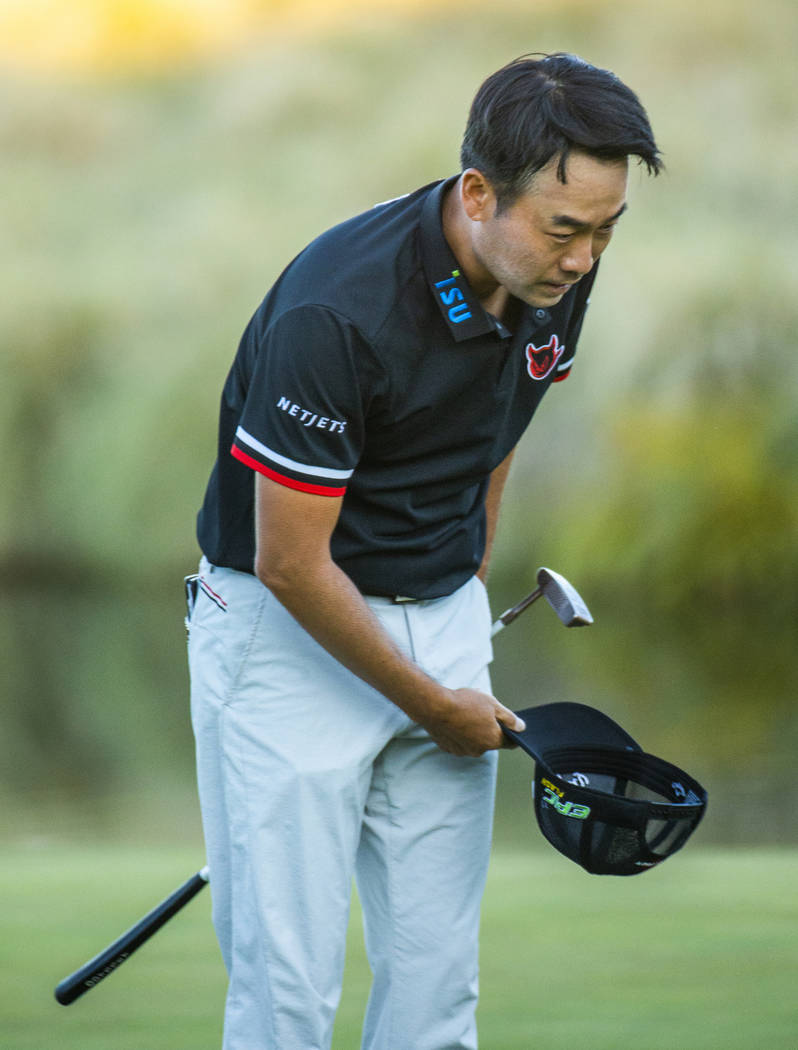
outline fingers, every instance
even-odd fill
[[[497,708],[496,717],[498,722],[502,725],[517,732],[522,732],[526,729],[526,725],[522,719],[514,712],[497,701]]]
[[[499,724],[517,732],[522,732],[526,727],[525,723],[514,712],[498,703],[498,709],[496,715],[497,720]],[[502,733],[502,740],[499,746],[501,748],[510,749],[518,747],[517,742],[504,733]]]
[[[443,709],[430,714],[421,722],[437,745],[443,750],[454,755],[476,757],[490,750],[515,746],[502,730],[502,726],[521,733],[526,727],[522,719],[491,695],[468,687],[445,691],[448,701]]]
[[[470,689],[459,689],[452,692],[456,703],[445,720],[428,722],[426,727],[440,748],[454,755],[476,757],[490,750],[516,746],[502,731],[501,727],[505,726],[519,732],[525,730],[525,724],[512,710],[504,706],[493,696]]]

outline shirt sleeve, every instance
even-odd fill
[[[368,369],[364,368],[364,342],[352,325],[333,311],[317,306],[300,306],[282,315],[257,336],[251,377],[231,451],[235,458],[260,473],[292,489],[328,496],[342,496],[361,454],[364,438],[364,400]]]
[[[563,360],[559,362],[552,382],[560,382],[567,378],[570,373],[574,360],[578,341],[598,269],[598,261],[590,273],[583,278],[578,284],[576,299],[569,323],[565,343],[565,351],[563,355]]]

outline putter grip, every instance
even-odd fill
[[[56,1000],[63,1005],[69,1005],[113,972],[180,910],[208,883],[208,870],[204,868],[189,879],[104,950],[58,984],[54,992]]]

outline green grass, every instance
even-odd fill
[[[496,852],[484,908],[480,1029],[482,1050],[579,1049],[588,1050],[798,1050],[795,974],[798,966],[798,852],[687,850],[659,869],[631,879],[594,878],[543,847],[527,853]],[[3,909],[0,943],[3,994],[0,998],[0,1041],[5,1050],[187,1050],[212,1050],[219,1047],[225,978],[209,922],[209,894],[203,893],[110,979],[66,1009],[57,1005],[51,994],[56,983],[133,922],[199,866],[202,856],[186,848],[140,849],[134,847],[41,845],[6,848],[0,868]],[[358,1048],[360,1020],[369,981],[358,921],[353,922],[344,994],[336,1029],[335,1050]]]

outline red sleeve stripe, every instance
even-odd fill
[[[291,489],[318,495],[333,497],[345,495],[346,487],[327,487],[296,480],[280,474],[264,465],[248,455],[234,444],[231,449],[232,455],[242,463],[263,475]]]
[[[242,426],[238,426],[235,436],[234,443],[253,454],[256,459],[260,457],[279,467],[285,468],[290,472],[303,474],[316,478],[345,482],[352,476],[353,469],[338,469],[303,463],[289,458],[268,447],[246,431]]]
[[[553,378],[552,382],[559,382],[568,377],[575,358],[573,353],[568,360],[560,363],[557,368],[556,374]]]

